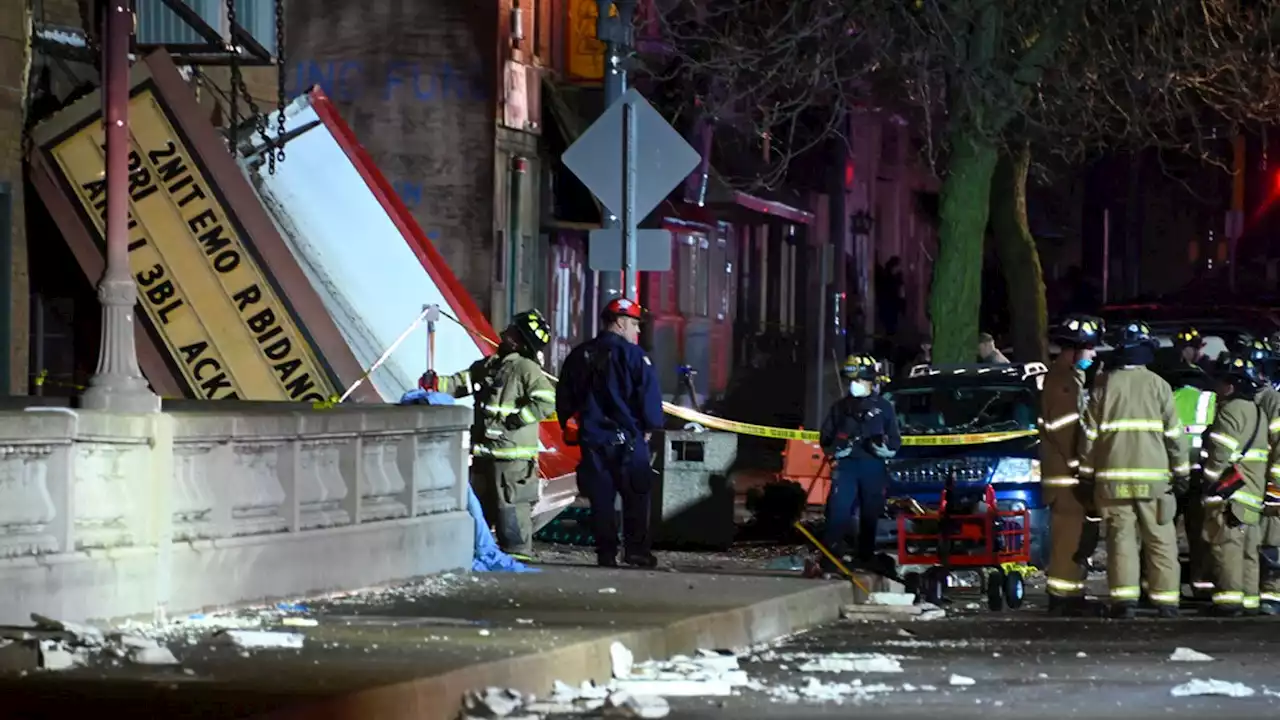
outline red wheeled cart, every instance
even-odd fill
[[[925,601],[937,603],[942,601],[950,582],[953,569],[975,570],[981,575],[989,607],[996,611],[1007,605],[1011,610],[1020,607],[1024,598],[1024,570],[1030,562],[1031,542],[1030,513],[1026,510],[1000,510],[997,505],[993,486],[987,484],[980,504],[971,501],[966,508],[956,501],[954,478],[949,478],[936,510],[913,514],[902,512],[897,516],[898,544],[898,567],[928,565],[924,573],[910,573],[904,578],[908,591],[920,594]]]

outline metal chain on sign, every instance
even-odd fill
[[[277,101],[277,140],[279,144],[276,150],[275,157],[276,161],[281,162],[285,161],[284,139],[286,130],[285,111],[286,104],[285,31],[283,0],[275,0],[276,39]]]
[[[229,27],[236,19],[235,0],[226,0],[229,38],[228,42],[230,82],[229,95],[228,148],[233,158],[237,157],[238,153],[237,142],[238,114],[238,97],[237,88],[240,77],[239,54]]]
[[[239,65],[239,49],[233,40],[232,49],[234,54],[232,58],[231,96],[234,102],[237,95],[242,95],[247,103],[254,127],[267,150],[269,165],[269,173],[274,175],[276,158],[274,153],[270,151],[272,140],[267,133],[268,124],[267,119],[261,112],[248,88]],[[227,0],[228,18],[229,27],[236,21],[235,0]]]

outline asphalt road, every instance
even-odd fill
[[[949,618],[933,621],[843,622],[823,627],[743,657],[740,666],[763,686],[726,698],[670,698],[671,718],[805,718],[809,717],[946,718],[1118,718],[1219,717],[1243,718],[1280,716],[1280,621],[1261,618],[1222,620],[1189,615],[1173,622],[1144,617],[1130,621],[1058,619],[1047,617],[1034,599],[1021,610],[993,613],[976,609],[976,598],[956,601]],[[1194,680],[1217,681],[1217,689],[1252,694],[1248,697],[1174,696],[1174,689]],[[1190,662],[1170,659],[1178,648],[1187,648],[1212,657]]]

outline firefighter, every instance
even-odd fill
[[[1193,471],[1192,482],[1177,496],[1178,514],[1182,519],[1188,546],[1187,580],[1191,586],[1192,596],[1198,599],[1208,600],[1212,595],[1214,586],[1209,545],[1203,538],[1202,529],[1204,516],[1201,488],[1198,482],[1200,475]],[[1188,374],[1181,374],[1185,382],[1173,392],[1178,419],[1184,429],[1190,467],[1194,471],[1200,470],[1204,454],[1204,436],[1213,420],[1217,395],[1207,387],[1211,384],[1208,375],[1187,377]],[[1198,364],[1194,366],[1198,371],[1202,369]]]
[[[1267,420],[1269,453],[1263,512],[1261,520],[1260,576],[1259,611],[1268,615],[1280,614],[1280,394],[1272,383],[1276,380],[1274,370],[1280,355],[1277,335],[1273,335],[1267,342],[1252,340],[1245,342],[1240,355],[1254,363],[1263,384],[1254,398]]]
[[[1093,363],[1104,328],[1101,319],[1072,314],[1050,332],[1050,340],[1062,348],[1045,377],[1041,398],[1041,431],[1040,454],[1042,484],[1051,513],[1050,532],[1050,558],[1047,576],[1050,614],[1083,615],[1086,569],[1078,557],[1087,524],[1097,533],[1098,514],[1092,510],[1093,498],[1080,495],[1077,453],[1080,415],[1086,399],[1085,372]]]
[[[1219,365],[1218,409],[1209,433],[1208,454],[1204,464],[1205,538],[1211,543],[1216,575],[1213,610],[1216,615],[1233,616],[1259,610],[1259,547],[1262,541],[1261,514],[1263,509],[1268,455],[1268,422],[1264,411],[1254,400],[1265,383],[1256,365],[1246,358],[1227,356]]]
[[[1179,352],[1181,365],[1185,367],[1190,366],[1209,374],[1213,371],[1212,361],[1204,353],[1205,340],[1196,328],[1188,326],[1178,332],[1174,339],[1174,344]]]
[[[622,497],[623,564],[644,568],[656,567],[658,561],[651,551],[650,506],[654,475],[648,445],[652,431],[663,429],[662,393],[652,363],[638,343],[643,308],[625,297],[609,301],[601,315],[603,331],[595,338],[575,348],[565,360],[556,397],[557,417],[567,438],[569,419],[576,419],[581,459],[576,471],[580,492],[590,500],[598,566],[618,567],[618,533],[615,500]]]
[[[475,396],[474,421],[471,430],[472,469],[471,481],[487,518],[494,522],[499,545],[503,551],[520,560],[532,561],[532,508],[539,498],[540,483],[537,468],[539,422],[554,410],[555,389],[537,361],[550,339],[550,326],[536,309],[517,314],[503,334],[499,346],[492,355],[473,364],[465,371],[450,376],[438,376],[431,370],[419,382],[424,390],[436,390],[458,397]]]
[[[1080,480],[1093,486],[1095,502],[1106,524],[1107,568],[1112,617],[1134,618],[1141,591],[1140,556],[1146,559],[1148,596],[1161,617],[1177,617],[1180,592],[1177,538],[1175,527],[1176,502],[1171,490],[1171,481],[1185,484],[1190,468],[1169,384],[1148,369],[1158,343],[1146,322],[1134,321],[1122,326],[1114,343],[1117,350],[1116,366],[1098,377],[1082,419]]]
[[[832,405],[821,427],[819,442],[823,450],[834,461],[834,473],[826,507],[824,542],[833,552],[840,552],[850,531],[856,527],[855,559],[862,567],[873,567],[878,521],[884,513],[889,479],[886,460],[894,456],[902,444],[895,411],[888,400],[874,391],[874,387],[883,375],[879,361],[868,355],[849,355],[842,369],[842,376],[848,384],[848,394]]]

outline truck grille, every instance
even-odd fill
[[[961,458],[957,459],[932,460],[927,462],[916,460],[903,460],[890,466],[891,482],[903,484],[913,484],[944,485],[947,479],[954,473],[957,484],[980,484],[986,482],[991,472],[993,461],[985,458]]]

